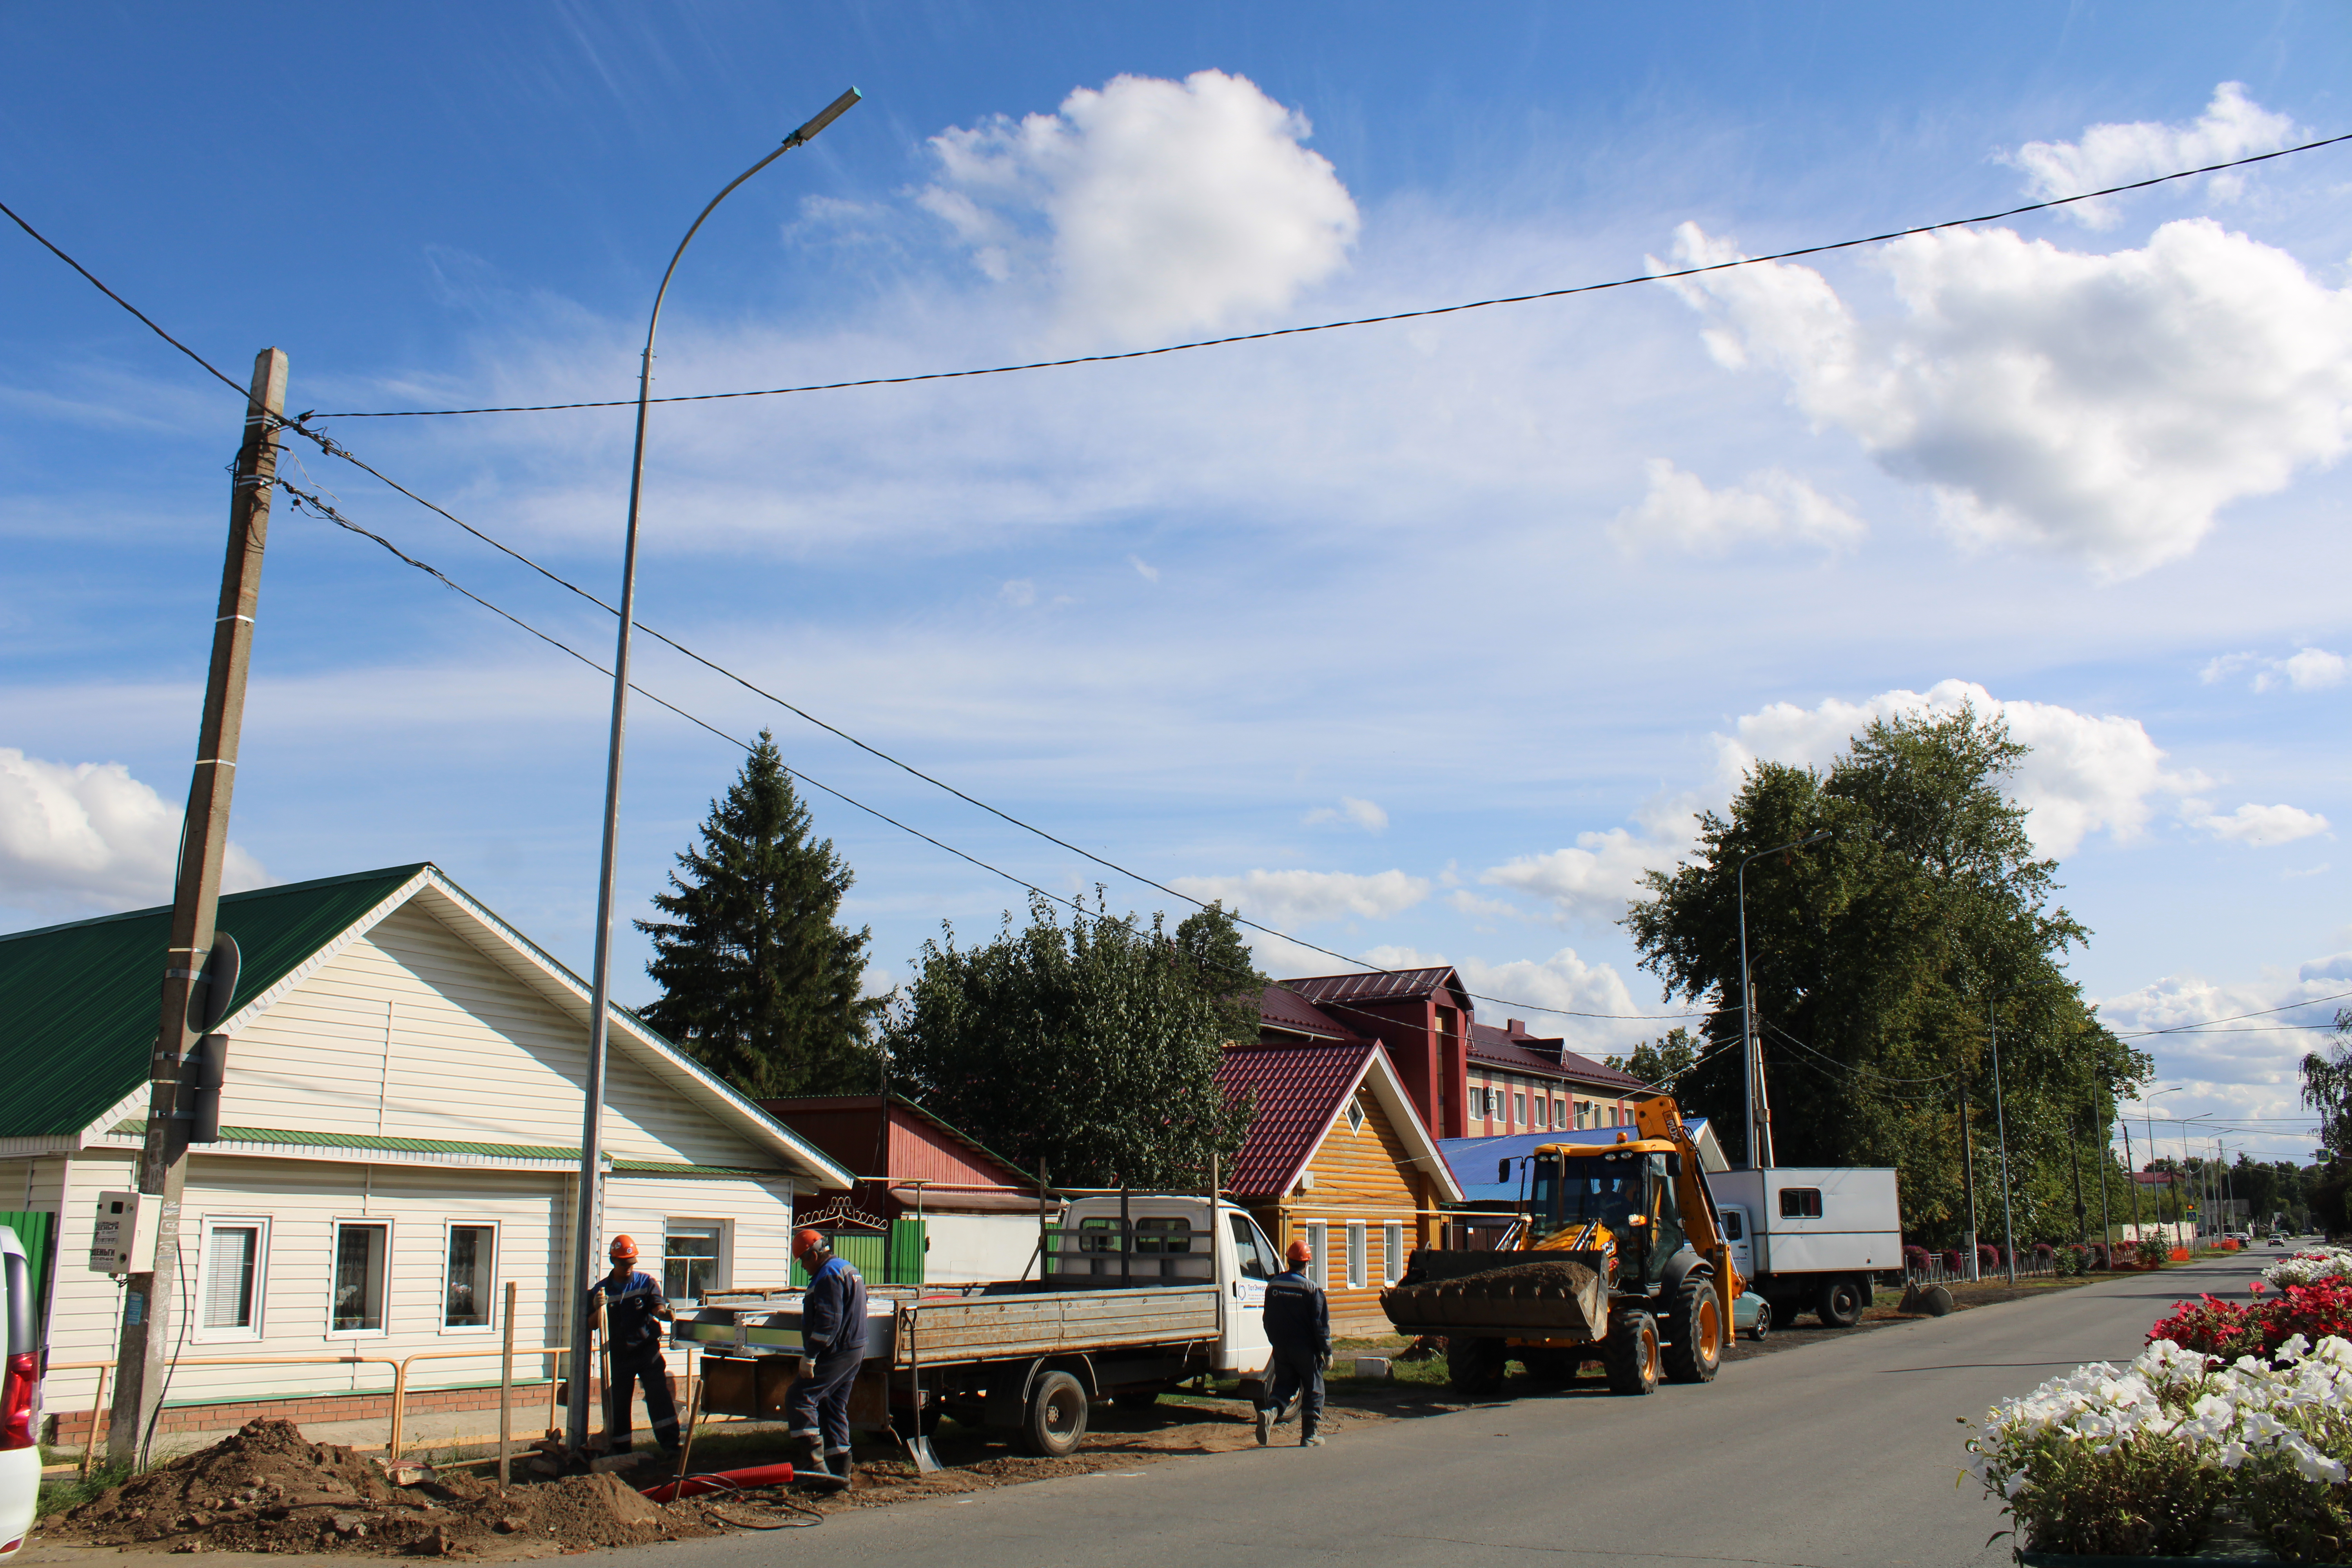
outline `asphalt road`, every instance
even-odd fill
[[[1255,1449],[844,1515],[804,1533],[733,1537],[609,1554],[673,1568],[763,1568],[778,1557],[817,1552],[846,1561],[924,1560],[970,1568],[1230,1568],[1243,1560],[1376,1562],[1383,1568],[1587,1563],[1990,1565],[2009,1561],[2009,1542],[1985,1546],[2003,1519],[1971,1480],[1956,1486],[1966,1433],[1957,1421],[2086,1360],[2127,1361],[2171,1301],[2201,1290],[2237,1296],[2266,1258],[2254,1252],[2243,1262],[2202,1264],[1867,1331],[1732,1365],[1711,1386],[1667,1386],[1642,1400],[1580,1394],[1525,1397],[1452,1414],[1356,1427],[1321,1449]]]

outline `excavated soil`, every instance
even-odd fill
[[[311,1444],[290,1421],[256,1419],[217,1444],[149,1471],[44,1524],[43,1535],[55,1543],[139,1547],[184,1552],[220,1551],[410,1555],[532,1556],[718,1534],[721,1528],[694,1501],[666,1508],[649,1501],[614,1474],[594,1474],[501,1488],[495,1480],[452,1473],[410,1487],[394,1487],[379,1466],[343,1446]]]
[[[1497,1300],[1575,1300],[1594,1283],[1593,1270],[1578,1263],[1546,1260],[1524,1262],[1446,1279],[1408,1279],[1396,1288],[1401,1292],[1424,1288],[1454,1298]]]

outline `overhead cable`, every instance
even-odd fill
[[[970,378],[1156,357],[1196,350],[1428,318],[1496,307],[1553,300],[1834,252],[1947,229],[1995,222],[2319,149],[2352,140],[2346,134],[2066,196],[2031,203],[1977,216],[1953,219],[1732,260],[1533,292],[1126,351],[976,368],[740,391],[654,397],[652,403],[688,403],[782,395]],[[401,418],[552,411],[637,405],[637,398],[518,405],[311,414],[305,418]]]

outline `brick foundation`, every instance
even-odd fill
[[[370,1419],[388,1421],[393,1408],[389,1389],[272,1399],[165,1405],[157,1424],[158,1434],[232,1428],[256,1418],[287,1419],[299,1425]],[[405,1397],[406,1418],[446,1411],[497,1411],[500,1390],[491,1387],[411,1390]],[[48,1441],[60,1447],[79,1447],[89,1443],[94,1418],[102,1441],[109,1423],[96,1411],[82,1409],[47,1412]],[[515,1383],[510,1402],[517,1435],[538,1433],[544,1423],[549,1399],[547,1382]],[[592,1396],[599,1392],[592,1383]]]

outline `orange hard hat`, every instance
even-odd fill
[[[793,1256],[799,1257],[823,1247],[824,1243],[823,1236],[814,1228],[803,1228],[796,1232],[793,1239]]]
[[[620,1234],[614,1238],[609,1250],[609,1258],[614,1261],[635,1261],[638,1256],[638,1248],[633,1238],[625,1234]]]
[[[1294,1239],[1286,1250],[1286,1258],[1287,1261],[1297,1263],[1310,1262],[1313,1257],[1312,1250],[1305,1241],[1300,1239]]]

